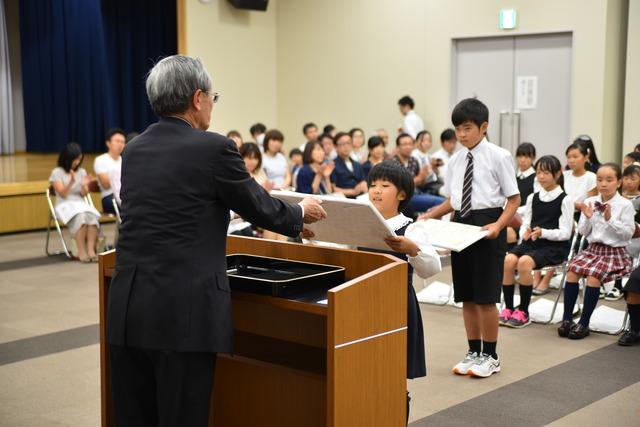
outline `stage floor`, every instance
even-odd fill
[[[13,155],[4,155],[0,156],[0,184],[19,183],[35,181],[47,181],[53,168],[55,168],[57,163],[58,154],[41,154],[24,153]],[[93,175],[93,161],[100,153],[85,154],[82,166],[86,169],[89,174]]]

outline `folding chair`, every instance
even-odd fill
[[[47,225],[47,229],[45,247],[45,253],[49,256],[64,254],[71,260],[73,257],[69,250],[60,225],[60,221],[57,218],[52,200],[52,197],[55,197],[55,192],[52,184],[44,191],[49,208],[49,219]],[[50,237],[52,226],[53,221],[59,237],[64,251],[52,252],[49,249]]]
[[[120,214],[120,212],[118,204],[115,198],[115,196],[112,200],[113,205],[115,213],[116,213],[116,217],[118,224],[121,224],[122,222]]]
[[[553,321],[553,319],[561,296],[565,286],[569,263],[572,259],[583,247],[586,240],[585,236],[580,236],[580,240],[576,250],[576,244],[579,235],[577,231],[577,227],[574,227],[574,232],[572,237],[570,250],[566,260],[562,263],[558,265],[545,267],[533,271],[547,271],[559,269],[562,269],[562,274],[561,285],[553,305],[549,319],[545,321],[536,323],[549,324]]]
[[[625,310],[624,316],[619,329],[613,332],[601,329],[595,328],[590,326],[590,330],[594,332],[610,335],[618,335],[628,329],[629,325],[629,314],[627,310]],[[632,271],[636,269],[640,264],[640,257],[635,257],[633,260],[633,266]],[[640,237],[640,226],[636,225],[636,231],[634,234],[633,238],[637,238]],[[631,273],[622,278],[629,278]]]

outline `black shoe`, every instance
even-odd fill
[[[568,337],[572,327],[575,325],[573,321],[569,321],[563,320],[561,325],[558,327],[557,331],[559,336],[562,337]]]
[[[618,343],[619,345],[624,346],[631,346],[640,343],[640,332],[636,332],[631,330],[628,330],[619,338]]]
[[[576,323],[571,329],[568,336],[569,339],[576,340],[582,339],[586,337],[590,334],[589,329],[590,328],[586,327],[579,323]]]

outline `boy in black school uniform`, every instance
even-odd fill
[[[455,374],[488,377],[500,370],[500,361],[496,351],[499,324],[496,303],[500,302],[504,258],[506,251],[506,227],[521,203],[512,156],[508,151],[488,142],[485,136],[488,126],[489,109],[478,99],[464,99],[453,109],[452,118],[458,140],[465,147],[454,154],[448,164],[444,190],[448,197],[445,202],[420,217],[420,219],[437,218],[454,211],[452,221],[480,226],[488,232],[487,236],[473,245],[458,253],[453,252],[451,258],[455,302],[463,302],[463,314],[469,349],[464,359],[453,368]]]

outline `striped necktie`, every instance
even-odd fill
[[[467,164],[464,176],[463,184],[462,199],[460,214],[462,218],[466,217],[470,214],[471,210],[472,180],[473,182],[473,156],[470,151],[467,155]]]

